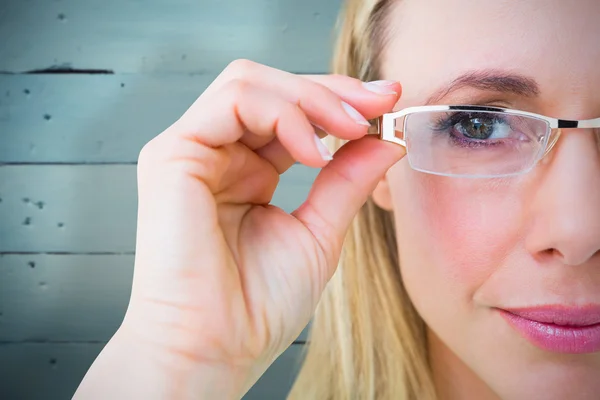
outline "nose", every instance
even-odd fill
[[[580,129],[572,130],[566,129],[553,150],[539,166],[539,181],[529,209],[531,217],[531,229],[527,231],[526,242],[527,250],[534,255],[546,254],[559,259],[564,265],[581,265],[600,253],[600,159],[598,138],[600,129]]]

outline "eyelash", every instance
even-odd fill
[[[470,118],[470,119],[479,117],[490,118],[490,114],[486,113],[475,113],[457,112],[447,116],[440,116],[433,124],[432,129],[437,133],[443,134],[447,133],[452,143],[460,147],[477,149],[478,148],[487,148],[505,144],[503,140],[483,140],[471,139],[455,135],[452,130],[449,132],[445,132],[454,126],[465,118]],[[508,123],[507,121],[494,115],[492,122]]]

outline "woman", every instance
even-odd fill
[[[177,122],[145,146],[139,157],[139,215],[135,274],[130,306],[122,326],[93,365],[76,394],[80,398],[190,398],[215,399],[241,398],[315,314],[307,357],[290,398],[299,399],[598,399],[600,395],[600,156],[598,151],[599,121],[573,122],[600,117],[600,3],[594,0],[469,1],[465,0],[349,0],[344,9],[332,76],[297,76],[247,61],[233,62]],[[290,215],[269,204],[279,176],[296,161],[322,169],[303,205]],[[402,142],[367,135],[369,120],[394,111],[399,124],[380,128],[407,141],[408,157]],[[314,141],[314,124],[322,136],[327,132],[333,159]],[[430,105],[470,106],[454,110]]]

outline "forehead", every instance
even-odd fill
[[[419,103],[439,86],[468,71],[483,69],[501,70],[531,76],[537,80],[545,97],[569,94],[597,99],[596,105],[600,107],[600,97],[595,93],[600,86],[600,0],[580,0],[573,2],[562,0],[398,0],[397,6],[391,9],[388,18],[389,37],[383,56],[382,73],[385,78],[398,79],[403,85],[403,92],[409,102]]]

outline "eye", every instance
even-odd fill
[[[478,116],[476,117],[463,117],[455,126],[455,128],[460,134],[469,139],[482,140],[502,138],[510,137],[510,126],[505,121],[499,120],[492,116]]]
[[[489,118],[476,117],[478,118],[465,118],[458,124],[459,126],[457,127],[461,134],[469,138],[483,140],[488,139],[492,135],[494,128],[494,121]]]

